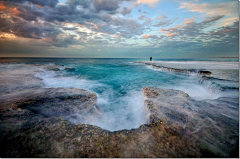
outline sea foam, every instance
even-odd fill
[[[69,76],[64,72],[44,70],[44,71],[36,73],[35,76],[42,79],[44,83],[46,88],[60,88],[58,87],[67,88],[74,88],[85,89],[97,93],[97,105],[101,108],[102,112],[99,113],[99,116],[92,116],[91,114],[87,114],[83,117],[76,113],[68,117],[67,119],[72,122],[76,124],[88,124],[95,125],[107,130],[114,131],[118,130],[127,129],[138,128],[140,125],[148,123],[148,113],[144,106],[144,99],[143,92],[136,90],[132,90],[123,95],[116,90],[115,90],[110,86],[106,84],[99,82],[101,81],[84,79],[77,76]]]

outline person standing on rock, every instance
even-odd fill
[[[152,57],[150,57],[150,61],[152,61]]]

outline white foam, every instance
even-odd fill
[[[207,90],[207,89],[200,85],[194,84],[188,84],[188,86],[177,86],[173,88],[180,90],[181,90],[185,92],[192,98],[196,100],[215,99],[216,99],[222,96],[220,93],[214,93],[210,91]]]
[[[65,88],[76,88],[85,89],[94,92],[94,90],[101,90],[101,93],[97,93],[97,104],[102,108],[103,112],[98,116],[94,116],[90,115],[84,116],[78,114],[74,114],[74,118],[69,117],[68,120],[74,123],[79,124],[84,124],[82,123],[88,124],[95,125],[107,130],[114,131],[118,130],[127,129],[138,128],[140,125],[148,123],[148,118],[147,111],[144,106],[144,96],[142,90],[137,91],[133,90],[129,91],[126,95],[119,95],[119,93],[114,91],[109,85],[103,84],[98,81],[94,81],[80,78],[76,76],[64,76],[64,74],[60,72],[52,71],[43,71],[38,73],[34,76],[41,78],[44,83],[46,88],[56,88],[60,87]]]
[[[96,120],[90,120],[94,117],[91,117],[85,121],[86,123],[99,126],[104,129],[106,129],[112,131],[127,129],[129,129],[138,128],[140,125],[148,123],[149,115],[144,106],[144,97],[142,91],[138,92],[139,91],[130,91],[132,92],[128,92],[128,94],[117,99],[117,104],[115,103],[107,103],[109,104],[113,104],[111,110],[112,111],[107,111],[103,112],[102,116]]]
[[[153,61],[150,63],[155,64],[161,66],[170,67],[170,68],[187,69],[239,69],[239,62],[225,62],[207,61]],[[148,61],[142,61],[145,62],[150,62]]]
[[[105,101],[103,98],[99,101],[98,102],[101,106],[102,107],[108,107],[110,108],[104,110],[97,115],[97,116],[90,114],[83,117],[78,114],[74,114],[75,118],[68,118],[68,120],[76,124],[89,124],[98,126],[104,129],[106,129],[110,131],[114,131],[126,129],[131,130],[129,129],[137,128],[141,125],[143,124],[147,124],[149,121],[149,113],[144,106],[144,99],[142,91],[131,91],[126,95],[116,99],[117,104],[114,102]]]
[[[215,99],[222,97],[236,96],[236,92],[232,91],[224,92],[221,91],[221,87],[216,84],[213,84],[211,80],[201,81],[201,76],[200,76],[196,73],[179,74],[174,72],[174,76],[179,77],[180,77],[181,80],[177,81],[175,81],[175,84],[163,86],[159,86],[163,88],[168,88],[181,90],[187,93],[191,97],[196,100]],[[164,66],[161,64],[177,64],[183,66],[181,67],[177,67],[175,68],[189,69],[187,65],[193,64],[196,62],[186,62],[166,61],[159,61],[158,64],[160,66]],[[236,76],[236,71],[232,70],[233,71],[217,70],[212,70],[210,71],[215,71],[214,73],[217,71],[225,75],[225,76],[229,76],[233,78],[235,77],[235,80],[238,81],[238,76]],[[159,71],[172,74],[170,70],[166,71],[165,69],[157,68],[156,68],[151,65],[145,65],[146,68],[149,69],[156,71]],[[197,61],[196,64],[199,64],[199,63],[204,64],[208,63],[209,64],[204,67],[207,68],[211,68],[208,66],[212,64],[212,63],[219,64],[223,62],[205,62]],[[225,62],[225,64],[230,63],[234,65],[237,63],[233,62]],[[197,68],[204,68],[200,65],[199,66],[195,66],[195,70]],[[234,67],[229,67],[222,66],[222,67],[234,69]],[[230,86],[231,82],[226,81]],[[178,66],[176,65],[171,65],[171,67]],[[214,69],[215,66],[210,67]]]
[[[64,76],[64,74],[60,72],[52,71],[42,71],[44,72],[39,72],[35,74],[35,76],[42,79],[44,83],[46,88],[56,88],[60,87],[65,88],[75,88],[86,89],[91,91],[94,87],[98,87],[102,85],[101,84],[90,80],[77,78],[76,76],[68,77],[70,76]]]

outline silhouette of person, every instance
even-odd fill
[[[150,61],[152,61],[152,57],[150,57]]]

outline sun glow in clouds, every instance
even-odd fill
[[[0,38],[15,38],[17,37],[13,34],[5,33],[0,33]]]
[[[131,58],[133,53],[137,56],[148,56],[148,52],[155,52],[160,49],[165,51],[160,56],[179,56],[184,55],[188,56],[197,50],[209,50],[200,54],[209,57],[207,53],[214,54],[216,49],[233,54],[238,54],[238,15],[238,4],[234,1],[226,2],[214,2],[205,0],[188,2],[184,1],[139,0],[131,1],[109,1],[105,0],[97,1],[83,1],[67,0],[54,1],[50,0],[42,1],[28,1],[24,0],[17,3],[13,1],[4,1],[0,2],[0,12],[1,16],[0,21],[1,24],[0,29],[1,39],[6,38],[11,39],[17,37],[21,40],[25,38],[32,39],[28,45],[36,46],[36,43],[48,43],[42,48],[46,51],[51,50],[47,47],[55,46],[58,51],[64,51],[61,49],[73,46],[85,46],[82,51],[87,55],[91,55],[91,50],[104,49],[108,46],[109,50],[98,55],[106,57],[117,51],[119,56],[123,55]],[[142,50],[146,54],[137,54],[135,50]],[[76,52],[69,51],[67,56],[76,55]],[[25,49],[21,49],[23,53],[28,51],[26,45]],[[19,47],[24,48],[12,42],[15,48]],[[211,46],[206,44],[206,41],[211,42]],[[191,47],[187,42],[192,42]],[[0,43],[6,43],[2,39]],[[181,50],[184,46],[185,50]]]

